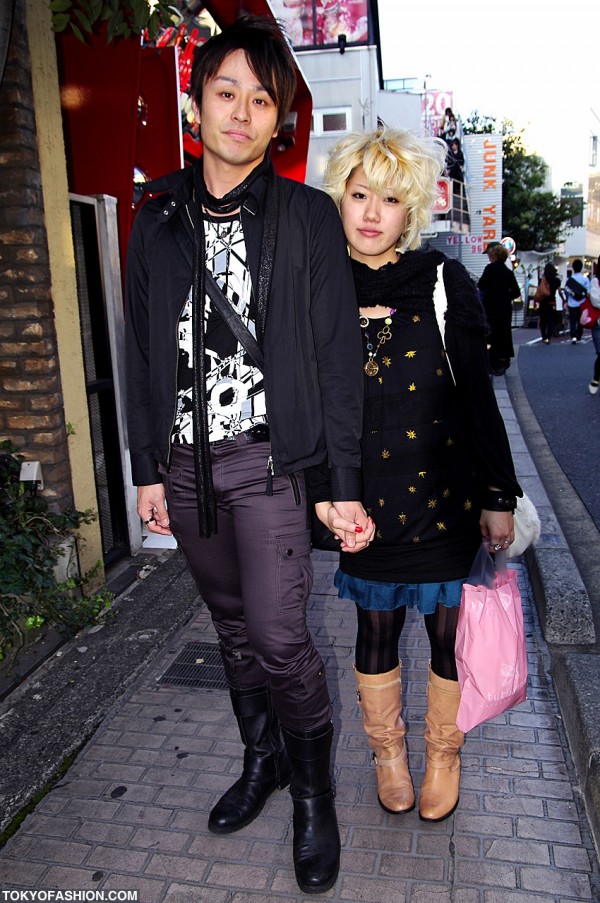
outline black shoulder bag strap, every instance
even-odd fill
[[[264,356],[262,350],[254,337],[238,315],[233,309],[229,301],[217,284],[209,270],[205,267],[205,289],[216,309],[230,330],[244,348],[257,368],[262,371],[264,370]]]
[[[215,308],[231,331],[246,351],[254,364],[262,373],[264,369],[264,355],[256,339],[233,309],[229,301],[217,284],[209,270],[205,267],[205,289]],[[174,218],[174,224],[180,240],[180,246],[191,268],[193,264],[192,255],[191,236],[187,228],[181,210]]]

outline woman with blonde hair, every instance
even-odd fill
[[[379,804],[388,812],[399,813],[414,809],[415,797],[408,765],[402,709],[401,668],[397,649],[408,606],[423,614],[432,652],[427,688],[426,771],[419,796],[420,818],[436,822],[450,816],[459,801],[460,751],[465,738],[454,723],[460,698],[454,650],[460,592],[483,538],[493,550],[506,549],[514,538],[513,511],[521,490],[516,479],[507,436],[488,375],[484,315],[474,284],[461,264],[437,251],[421,249],[421,232],[427,227],[447,149],[440,139],[418,137],[408,132],[382,128],[370,134],[348,134],[332,148],[324,185],[339,207],[349,249],[357,293],[364,354],[365,415],[362,440],[364,505],[377,524],[376,539],[357,555],[342,549],[335,581],[340,596],[355,601],[358,619],[355,661],[356,680],[365,729],[374,753]],[[335,532],[335,517],[324,481],[312,494],[319,518]],[[434,309],[435,285],[447,298],[443,340]]]

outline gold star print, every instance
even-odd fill
[[[412,440],[417,438],[417,433],[413,430],[407,430],[406,433],[407,437]]]
[[[415,357],[417,352],[416,350],[410,350],[406,352],[405,357],[410,359]]]
[[[420,538],[419,536],[415,536],[414,538],[413,536],[412,542],[416,544],[416,543],[420,543]]]
[[[443,372],[442,368],[438,368],[436,371],[436,375],[439,376],[443,376]]]
[[[417,314],[416,314],[412,316],[412,322],[416,323],[420,322],[421,317]]]
[[[382,538],[382,534],[380,530],[377,530],[376,533],[376,537],[381,540]]]
[[[431,509],[435,509],[437,506],[437,501],[434,499],[430,499],[428,502],[428,508]]]
[[[383,507],[385,504],[385,500],[382,498],[381,497],[378,501],[380,507]]]
[[[416,386],[413,382],[408,388],[409,391],[411,392],[416,391]]]
[[[465,510],[470,511],[472,508],[472,503],[471,501],[467,499],[465,502],[464,506]]]
[[[408,489],[409,492],[414,494],[415,493],[417,492],[416,487],[412,486],[409,486]]]
[[[446,526],[444,522],[441,521],[436,524],[438,530],[441,532],[446,530]]]
[[[454,440],[450,437],[449,437],[446,442],[446,445],[449,446],[453,446],[454,444]]]
[[[419,478],[423,478],[424,479],[426,475],[426,471],[419,471],[418,474]]]
[[[378,381],[380,385],[384,382],[383,381],[382,377],[378,377]]]
[[[389,458],[390,457],[390,453],[389,450],[385,449],[382,452],[382,458],[385,460]]]
[[[448,489],[444,489],[443,492],[443,497],[445,498],[449,498],[450,494],[450,490]]]
[[[398,515],[398,517],[399,521],[404,524],[407,522],[407,515],[404,513],[402,513]]]
[[[391,364],[391,360],[390,358],[386,356],[387,357],[383,357],[382,362],[386,367],[389,367]]]

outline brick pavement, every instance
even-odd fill
[[[269,903],[305,900],[295,884],[291,854],[291,803],[287,791],[274,793],[261,816],[247,828],[229,837],[211,836],[206,827],[207,812],[241,769],[241,748],[226,691],[166,686],[157,682],[186,643],[217,641],[207,613],[203,608],[114,706],[100,728],[69,769],[0,852],[1,889],[136,889],[141,903]],[[402,816],[387,815],[377,804],[374,775],[356,701],[353,674],[354,613],[352,603],[338,600],[331,584],[336,557],[317,552],[309,617],[311,628],[325,658],[335,709],[337,804],[343,846],[340,879],[326,899],[378,903],[536,903],[600,900],[597,863],[552,687],[547,674],[547,654],[535,612],[526,569],[520,561],[515,565],[524,601],[530,676],[527,702],[469,734],[464,750],[460,806],[452,818],[438,825],[420,822],[416,811]],[[411,612],[401,641],[410,762],[417,789],[424,770],[423,724],[428,643],[421,619]]]

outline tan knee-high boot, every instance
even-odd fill
[[[411,811],[415,805],[414,791],[408,768],[407,751],[404,739],[406,731],[401,715],[402,686],[401,681],[401,664],[386,674],[366,675],[355,670],[358,700],[363,713],[364,728],[374,753],[379,803],[386,811],[394,814]]]
[[[460,700],[459,682],[443,679],[434,674],[430,667],[427,691],[428,708],[425,717],[427,728],[424,734],[426,741],[426,771],[421,790],[419,802],[420,819],[431,821],[440,821],[452,814],[456,808],[459,798],[460,774],[460,750],[464,743],[464,735],[456,726],[455,722]]]

